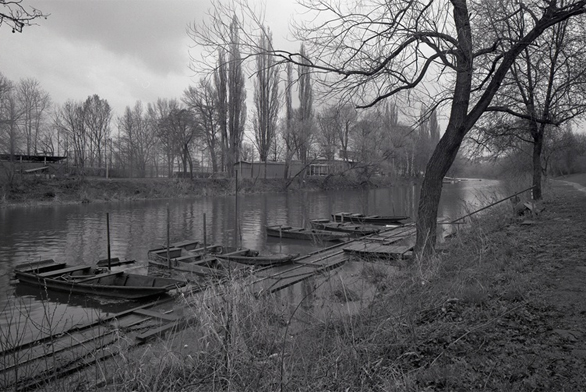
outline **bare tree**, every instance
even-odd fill
[[[547,133],[564,132],[561,126],[586,112],[586,70],[582,65],[586,60],[586,51],[583,44],[583,38],[586,31],[584,27],[585,18],[581,16],[558,23],[540,36],[533,45],[527,47],[522,51],[513,65],[493,103],[487,110],[496,113],[486,117],[476,129],[474,136],[476,140],[484,145],[489,145],[499,153],[520,147],[518,141],[531,144],[533,195],[534,199],[542,199],[542,173],[545,172],[543,155],[548,137]],[[512,18],[507,21],[507,28],[519,35],[524,34],[526,27],[521,19]],[[501,126],[495,127],[499,122]]]
[[[218,120],[217,120],[219,127],[221,139],[222,152],[221,159],[221,166],[223,171],[226,171],[226,158],[229,150],[228,143],[228,94],[227,85],[228,81],[227,72],[227,62],[226,64],[224,49],[220,48],[218,51],[218,59],[217,68],[214,73],[214,82],[216,93],[216,104]]]
[[[194,113],[179,105],[172,105],[171,109],[166,119],[163,120],[167,132],[171,132],[173,138],[179,149],[181,159],[183,166],[183,171],[184,175],[189,172],[191,177],[193,174],[193,163],[191,151],[191,145],[196,135],[197,129],[193,114]]]
[[[357,94],[365,99],[363,106],[367,107],[406,91],[416,91],[434,74],[439,74],[446,83],[442,86],[435,102],[449,102],[449,120],[445,131],[427,165],[419,199],[416,250],[420,255],[433,251],[435,244],[438,206],[440,201],[443,179],[455,159],[464,138],[488,107],[518,56],[546,30],[567,19],[586,12],[586,1],[545,0],[541,2],[519,3],[488,2],[471,5],[491,7],[493,17],[501,23],[516,15],[521,15],[527,28],[521,36],[501,28],[495,35],[480,41],[472,39],[480,36],[479,30],[485,28],[485,17],[473,11],[466,0],[454,0],[442,2],[418,1],[383,1],[357,2],[343,6],[332,1],[316,0],[304,2],[308,8],[320,11],[327,22],[313,28],[305,27],[298,36],[311,47],[311,58],[317,60],[308,65],[308,55],[283,51],[272,52],[284,60],[340,77],[334,80],[326,80],[331,88]],[[477,69],[474,62],[491,65]]]
[[[19,80],[16,88],[18,102],[22,115],[20,119],[19,124],[25,139],[25,150],[27,155],[31,155],[37,153],[37,145],[40,133],[50,107],[50,97],[48,93],[43,91],[38,80],[31,78]]]
[[[433,251],[436,240],[437,213],[442,189],[442,181],[455,159],[464,138],[488,108],[506,76],[520,54],[548,29],[563,21],[586,12],[586,0],[549,0],[521,2],[450,0],[437,1],[425,0],[400,1],[396,0],[345,1],[331,0],[301,0],[308,10],[320,14],[316,25],[306,24],[297,29],[299,40],[304,43],[307,53],[298,53],[282,50],[270,51],[284,62],[289,62],[324,75],[320,80],[321,86],[362,100],[360,107],[371,107],[381,101],[407,92],[430,95],[429,83],[434,83],[432,109],[445,102],[449,115],[447,127],[428,163],[420,194],[416,226],[417,232],[416,250],[418,254],[426,254]],[[522,34],[503,28],[494,28],[487,23],[486,13],[480,11],[490,8],[490,23],[504,25],[509,18],[521,17],[526,27]],[[212,24],[221,26],[228,15],[216,6]],[[212,31],[202,43],[208,45],[208,50],[217,47],[219,41]],[[257,40],[250,39],[242,47],[249,48],[249,56],[256,54]],[[244,10],[248,9],[251,21],[258,23],[258,19],[242,0]]]
[[[296,130],[293,135],[297,155],[303,164],[307,164],[309,151],[311,144],[313,125],[313,92],[311,80],[311,75],[309,65],[311,64],[307,56],[304,45],[302,43],[300,50],[301,61],[298,65],[298,85],[299,101],[300,105],[297,111],[297,115]]]
[[[162,147],[162,152],[165,158],[167,169],[167,177],[172,178],[174,161],[178,152],[178,148],[172,134],[168,128],[166,121],[171,109],[169,100],[159,98],[155,104],[149,104],[147,110],[150,123],[151,122],[154,129],[154,135],[158,142],[157,144]],[[154,157],[155,161],[158,158]]]
[[[84,115],[84,119],[87,131],[88,141],[88,158],[90,165],[105,166],[105,151],[107,140],[110,135],[110,125],[113,113],[109,104],[106,99],[102,99],[95,94],[87,98],[83,105]]]
[[[11,27],[13,33],[18,32],[22,32],[23,26],[31,26],[34,20],[40,18],[45,18],[49,15],[44,14],[39,10],[33,7],[26,7],[22,5],[22,0],[0,0],[0,28],[4,22],[10,29]]]
[[[228,74],[228,144],[227,168],[229,176],[233,176],[233,166],[239,159],[240,150],[243,136],[246,116],[246,95],[244,75],[242,69],[242,59],[240,51],[239,22],[235,14],[231,21],[229,35],[230,39],[229,43]]]
[[[216,93],[211,83],[204,79],[200,79],[197,88],[190,86],[184,92],[182,100],[194,114],[194,119],[197,123],[198,127],[201,131],[212,168],[215,174],[218,170],[218,155],[220,144],[220,139],[218,119],[219,118],[215,104],[216,102]]]
[[[293,63],[286,63],[286,77],[285,98],[286,110],[282,135],[285,147],[285,160],[284,177],[289,179],[289,168],[294,151],[293,144],[293,127],[294,113],[292,103],[293,72]]]
[[[16,89],[13,82],[0,73],[0,145],[4,151],[8,152],[12,156],[18,152],[20,141],[20,135],[18,131],[18,122],[22,114],[19,109],[19,108],[16,96]]]
[[[272,48],[272,35],[268,27],[266,31],[261,35],[259,45],[261,49],[259,54],[256,58],[256,76],[254,96],[254,103],[256,111],[253,121],[255,132],[255,139],[261,162],[266,162],[271,148],[275,141],[279,103],[278,99],[279,67],[274,65],[275,59],[268,53]]]
[[[337,111],[335,106],[329,106],[318,113],[316,118],[318,130],[317,139],[320,151],[320,155],[329,160],[334,160],[338,143],[338,122],[336,117]]]
[[[119,141],[119,153],[123,166],[127,168],[127,175],[131,177],[144,177],[147,175],[148,163],[153,161],[155,152],[154,148],[156,140],[156,128],[152,126],[152,121],[149,120],[149,115],[144,109],[141,101],[137,101],[132,109],[128,105],[123,115],[118,118]]]
[[[64,135],[66,139],[64,143],[67,152],[67,156],[73,155],[73,164],[79,168],[82,175],[86,164],[86,157],[87,135],[84,117],[83,104],[79,102],[69,100],[58,108],[55,113],[54,123],[59,132]]]

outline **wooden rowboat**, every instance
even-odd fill
[[[238,254],[220,255],[217,256],[218,258],[227,260],[232,261],[243,264],[259,266],[266,266],[279,264],[283,264],[291,262],[296,258],[299,257],[299,254],[272,254],[260,255],[258,251],[254,250],[247,250],[246,252]]]
[[[231,248],[221,248],[227,253],[207,254],[190,254],[191,251],[183,250],[182,256],[169,259],[166,258],[166,249],[164,257],[156,254],[156,252],[149,252],[149,265],[155,266],[161,268],[170,268],[177,271],[185,272],[202,277],[211,278],[223,278],[227,277],[232,273],[240,273],[251,268],[233,261],[226,258],[247,253],[250,249],[241,249],[235,250]]]
[[[70,265],[63,263],[48,262],[43,264],[18,266],[14,271],[16,276],[20,283],[35,286],[40,288],[67,292],[72,294],[87,295],[87,294],[135,300],[162,295],[173,289],[184,286],[186,282],[181,280],[128,273],[123,271],[113,272],[103,268],[98,268],[87,265]]]
[[[381,228],[376,226],[370,225],[366,225],[358,224],[350,222],[334,222],[327,219],[314,219],[310,221],[311,225],[314,229],[348,233],[354,237],[358,237],[378,233]]]
[[[165,247],[161,247],[149,250],[147,256],[150,264],[151,261],[161,263],[167,262],[168,258],[180,262],[192,263],[200,261],[201,259],[210,255],[214,255],[230,251],[234,251],[236,249],[225,249],[223,246],[215,244],[198,247],[185,247],[178,244],[172,244],[169,248]]]
[[[349,222],[363,224],[388,225],[401,224],[402,221],[409,219],[409,216],[398,216],[384,215],[367,215],[356,213],[342,212],[332,214],[332,220],[339,222]]]
[[[351,236],[347,233],[335,232],[323,230],[312,229],[308,229],[300,227],[283,226],[277,225],[279,226],[267,226],[266,229],[267,235],[273,237],[294,239],[309,240],[316,242],[321,241],[344,241]]]

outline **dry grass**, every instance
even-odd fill
[[[538,354],[551,347],[543,346],[556,315],[541,294],[544,279],[533,255],[536,243],[506,202],[480,217],[474,216],[472,224],[452,237],[440,252],[428,258],[413,260],[399,276],[390,273],[380,261],[364,261],[358,275],[376,291],[372,301],[363,300],[361,287],[330,278],[315,281],[303,287],[303,296],[292,303],[278,296],[257,298],[242,282],[234,282],[207,292],[196,298],[179,303],[196,320],[188,329],[168,339],[119,356],[113,360],[116,365],[105,371],[107,385],[84,384],[86,389],[129,391],[322,391],[421,391],[425,390],[468,391],[511,391],[554,390],[561,381],[542,369],[552,364]],[[314,309],[328,302],[345,308],[358,303],[358,311],[342,318],[338,313],[316,313]],[[562,385],[571,386],[579,385],[579,362],[564,367],[567,377]]]

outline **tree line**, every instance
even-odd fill
[[[290,163],[296,159],[305,164],[318,158],[351,162],[357,166],[357,172],[365,179],[377,174],[417,177],[423,173],[425,163],[439,138],[440,132],[436,112],[427,117],[423,111],[417,128],[401,123],[398,104],[394,101],[366,111],[359,111],[349,103],[322,104],[318,111],[314,107],[311,75],[300,65],[296,71],[292,65],[281,68],[274,65],[272,56],[258,55],[253,91],[253,109],[249,112],[246,107],[246,89],[242,63],[238,58],[238,45],[233,44],[228,52],[218,52],[216,71],[211,78],[202,77],[195,85],[189,85],[179,99],[160,99],[152,103],[137,102],[117,115],[106,99],[96,95],[88,96],[85,101],[69,100],[62,104],[54,103],[37,79],[27,78],[14,82],[0,74],[0,150],[10,155],[41,155],[66,156],[71,169],[80,174],[88,174],[133,177],[175,176],[177,172],[189,177],[202,171],[232,176],[234,163],[240,160],[266,162],[270,161]],[[271,45],[270,29],[261,40],[260,45]],[[299,85],[297,96],[293,96],[297,79]],[[293,107],[294,100],[300,103],[298,107]],[[297,174],[286,171],[287,177]]]
[[[520,154],[530,155],[534,199],[540,200],[542,179],[547,168],[568,169],[577,161],[568,158],[570,154],[583,154],[583,137],[567,130],[581,118],[586,110],[583,37],[585,26],[586,0],[540,0],[519,2],[450,0],[442,1],[400,1],[378,0],[341,2],[334,0],[302,0],[308,14],[321,16],[312,22],[297,25],[294,34],[302,44],[297,52],[273,47],[271,31],[244,0],[223,3],[216,0],[206,22],[187,28],[195,45],[206,49],[208,72],[195,87],[189,87],[171,112],[157,112],[158,103],[143,110],[140,102],[118,119],[117,162],[132,174],[138,173],[144,154],[161,154],[155,162],[182,163],[184,172],[193,165],[194,145],[199,142],[216,172],[232,173],[231,165],[242,159],[283,159],[286,163],[294,159],[306,163],[319,156],[332,157],[336,150],[342,159],[359,162],[365,174],[387,171],[412,176],[423,175],[417,219],[417,253],[428,253],[434,249],[436,221],[443,179],[466,151],[476,151],[476,157],[503,156],[513,163]],[[100,161],[97,136],[81,137],[89,129],[85,117],[85,104],[78,103],[73,111],[80,118],[67,122],[67,144],[79,149],[78,164]],[[17,103],[3,97],[3,143],[11,148],[34,145],[35,126],[22,126]],[[254,79],[253,113],[248,121],[244,64],[249,60],[256,62],[251,73]],[[447,123],[442,133],[437,128],[437,109],[446,113]],[[155,148],[139,145],[149,138],[143,131],[153,135]],[[321,99],[315,94],[315,82],[321,87]],[[406,116],[417,119],[401,123]],[[10,92],[17,89],[4,82]]]

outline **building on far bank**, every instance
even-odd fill
[[[25,175],[38,175],[49,176],[54,175],[57,170],[58,169],[54,166],[62,163],[67,157],[47,155],[35,155],[13,154],[0,154],[0,178],[3,178],[11,173],[13,174],[18,173]]]
[[[336,174],[346,171],[353,167],[353,162],[349,162],[340,160],[313,159],[305,168],[301,161],[290,161],[288,169],[288,175],[285,177],[285,172],[286,166],[285,162],[252,162],[240,161],[234,164],[234,168],[240,178],[290,178],[297,175],[316,176],[324,176]]]

